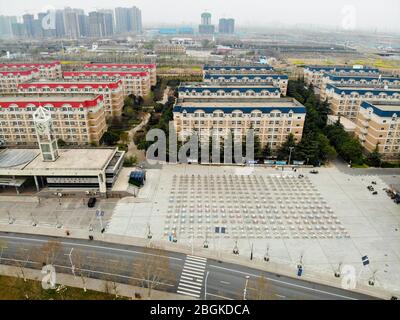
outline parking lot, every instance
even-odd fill
[[[47,199],[41,198],[40,202],[35,202],[32,197],[32,201],[23,202],[15,201],[0,201],[0,224],[6,224],[11,223],[19,225],[34,225],[54,228],[61,227],[64,229],[88,229],[91,225],[94,230],[101,230],[101,222],[105,227],[110,219],[113,209],[117,201],[116,199],[106,199],[97,201],[93,208],[88,208],[87,203],[88,199],[78,198]],[[101,221],[96,215],[96,210],[104,211],[104,215]]]

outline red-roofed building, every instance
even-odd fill
[[[123,88],[124,96],[129,96],[127,95],[133,94],[137,96],[145,96],[150,93],[151,88],[150,77],[149,72],[145,71],[135,72],[137,71],[100,71],[84,70],[80,71],[63,72],[64,79],[71,80],[86,80],[99,81],[104,80],[108,81],[113,80],[122,80],[123,84]]]
[[[90,81],[76,80],[72,81],[60,80],[54,80],[52,81],[32,81],[24,83],[18,85],[18,92],[24,94],[56,95],[63,94],[85,95],[90,94],[99,94],[103,95],[106,114],[109,117],[117,117],[121,116],[124,102],[123,91],[123,85],[122,80],[96,81]]]
[[[156,65],[154,64],[115,64],[93,63],[89,63],[91,64],[86,64],[85,63],[84,68],[89,70],[108,71],[145,71],[149,72],[150,76],[150,82],[152,86],[156,85],[157,81],[156,74]]]
[[[5,67],[0,67],[0,94],[13,94],[18,92],[17,88],[18,84],[35,79],[38,79],[40,73],[37,68],[26,68],[16,69]]]
[[[62,77],[62,74],[61,63],[58,61],[54,62],[44,63],[14,63],[0,64],[0,69],[21,70],[19,69],[30,68],[38,69],[39,71],[39,76],[40,78],[51,79],[58,79]]]
[[[40,105],[50,111],[55,135],[57,139],[61,139],[69,144],[82,146],[94,143],[98,144],[103,134],[107,129],[103,95],[83,95],[66,96],[60,95],[40,96],[6,96],[0,97],[0,140],[4,141],[6,145],[37,145],[37,140],[35,126],[33,119],[33,114]]]

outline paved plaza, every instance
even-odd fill
[[[283,171],[270,168],[252,168],[188,165],[169,165],[159,169],[147,169],[147,180],[137,197],[128,197],[120,200],[116,206],[107,229],[108,233],[145,237],[150,232],[154,238],[169,241],[175,237],[179,243],[186,244],[194,250],[207,242],[210,249],[231,252],[237,243],[240,255],[249,256],[253,247],[254,258],[262,259],[266,254],[275,262],[296,266],[301,260],[306,272],[315,271],[333,275],[340,265],[353,265],[358,275],[358,280],[364,283],[375,273],[375,285],[396,292],[400,286],[400,206],[393,203],[383,190],[388,185],[377,176],[351,176],[334,168],[321,168],[316,175],[310,174],[308,169]],[[374,187],[379,193],[374,196],[366,187],[376,180]],[[361,259],[363,255],[368,255],[370,264],[364,268]],[[305,176],[299,179],[299,173]]]
[[[118,199],[104,199],[97,202],[94,208],[88,208],[87,203],[87,199],[77,198],[63,198],[60,200],[52,198],[41,198],[40,202],[34,201],[37,197],[32,197],[30,202],[28,197],[26,202],[19,201],[18,197],[14,197],[16,201],[0,199],[0,224],[8,224],[11,222],[16,225],[31,225],[36,224],[36,226],[53,228],[60,227],[66,230],[71,229],[84,229],[89,230],[90,226],[96,231],[101,230],[101,224],[106,227]],[[104,215],[101,222],[96,215],[96,210],[104,211]]]

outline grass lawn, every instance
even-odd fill
[[[0,300],[24,300],[28,299],[33,300],[114,300],[115,296],[107,293],[89,290],[86,293],[82,288],[65,287],[59,292],[54,289],[44,290],[42,287],[41,282],[32,280],[27,280],[25,283],[22,278],[12,277],[0,275]],[[28,295],[28,298],[25,296]]]
[[[352,164],[352,168],[366,168],[370,167],[366,164],[360,164],[362,165],[358,164]]]

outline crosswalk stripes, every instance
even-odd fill
[[[200,298],[202,288],[203,284],[204,275],[207,262],[206,258],[188,255],[187,254],[184,265],[178,286],[177,293],[183,294],[197,298]]]

